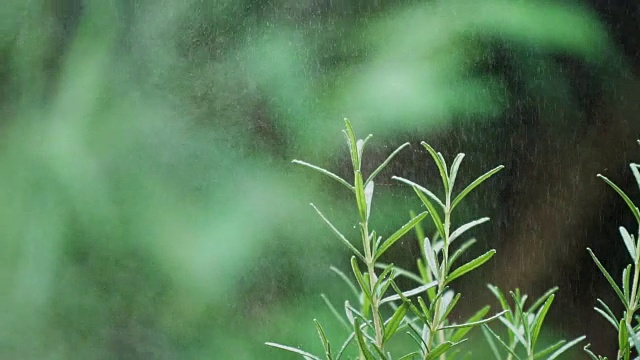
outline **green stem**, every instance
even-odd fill
[[[636,308],[638,304],[638,284],[640,276],[640,265],[638,260],[640,253],[640,249],[638,249],[638,245],[636,242],[636,259],[634,262],[634,273],[631,292],[629,302],[629,306],[626,313],[625,322],[628,329],[633,329],[632,323]],[[618,358],[624,355],[624,349],[619,349]],[[632,332],[631,337],[636,336]]]
[[[449,255],[448,253],[450,233],[451,217],[451,194],[447,192],[444,213],[444,231],[443,260],[440,271],[441,272],[438,281],[438,290],[437,294],[440,294],[444,291],[445,287],[446,276],[448,275],[448,259]],[[430,331],[428,345],[433,348],[432,346],[437,330],[440,326],[440,321],[445,319],[439,319],[438,315],[440,311],[441,303],[443,297],[439,296],[434,307],[433,318],[431,323],[432,325]],[[446,340],[442,331],[438,332],[438,338],[441,344]],[[442,354],[439,360],[446,360],[446,354]]]
[[[370,292],[372,297],[371,306],[373,320],[374,324],[376,345],[382,352],[384,349],[383,339],[384,333],[383,323],[379,312],[380,302],[380,297],[374,289],[377,278],[375,271],[375,262],[373,258],[373,254],[371,242],[376,240],[371,238],[368,229],[368,219],[364,219],[363,225],[363,240],[365,251],[365,258],[369,276],[369,280]]]

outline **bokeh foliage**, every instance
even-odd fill
[[[342,292],[327,282],[332,257],[344,254],[307,207],[308,201],[322,190],[316,178],[291,168],[289,160],[300,156],[319,164],[336,162],[336,138],[345,115],[361,130],[374,133],[380,145],[407,131],[440,129],[453,118],[486,119],[499,114],[510,98],[502,78],[490,67],[498,50],[507,48],[532,96],[560,91],[565,80],[560,72],[555,84],[537,82],[536,71],[559,71],[550,55],[564,53],[599,67],[613,53],[603,28],[589,11],[571,2],[509,1],[313,1],[204,0],[200,1],[4,0],[0,17],[0,174],[0,239],[2,246],[0,288],[0,354],[2,358],[40,359],[137,358],[283,359],[285,355],[263,347],[265,339],[307,344],[314,333],[309,319],[322,316],[319,291]],[[323,207],[347,229],[351,220],[342,200],[332,193]],[[394,211],[390,221],[403,222],[402,210]]]

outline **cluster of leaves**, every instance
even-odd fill
[[[640,236],[634,237],[626,228],[621,226],[619,231],[633,263],[626,266],[622,274],[622,290],[595,255],[591,249],[587,249],[597,266],[611,286],[625,308],[621,317],[617,317],[608,305],[602,299],[597,299],[600,307],[593,308],[611,324],[618,333],[618,351],[615,359],[630,360],[632,355],[632,347],[636,347],[636,352],[640,352],[640,322],[636,313],[640,308],[640,296],[638,286],[640,278],[640,247],[638,243]],[[638,224],[640,225],[640,211],[627,194],[609,179],[599,174],[598,176],[602,179],[620,195],[632,212]],[[640,187],[640,165],[630,163],[630,167],[639,187]],[[594,354],[587,345],[585,350],[592,360],[606,360],[607,357]]]
[[[492,352],[496,359],[539,359],[544,357],[548,360],[556,359],[571,347],[584,340],[586,336],[581,336],[571,341],[561,340],[540,350],[536,350],[543,323],[554,299],[557,287],[552,288],[525,310],[525,304],[528,298],[527,294],[523,294],[517,289],[510,293],[514,304],[514,309],[510,306],[506,297],[496,286],[488,285],[490,290],[498,300],[505,312],[499,319],[507,328],[507,340],[505,341],[490,328],[488,324],[483,325],[483,333],[489,344]],[[508,353],[504,356],[501,347]],[[520,348],[525,350],[523,356]]]
[[[361,171],[361,161],[364,148],[371,135],[362,140],[357,139],[347,119],[344,131],[352,160],[354,179],[352,184],[330,171],[299,160],[293,161],[328,176],[348,188],[355,196],[360,221],[359,226],[362,243],[362,251],[353,244],[312,204],[317,213],[333,232],[352,252],[351,263],[354,281],[337,269],[332,268],[350,287],[359,299],[358,308],[345,301],[343,317],[327,297],[323,297],[328,306],[350,333],[336,352],[332,346],[321,324],[314,320],[327,360],[341,359],[349,345],[355,343],[360,359],[446,359],[461,354],[459,345],[466,341],[468,332],[475,327],[483,326],[496,355],[501,360],[494,339],[509,351],[509,357],[519,358],[514,347],[519,343],[525,347],[529,359],[550,355],[547,359],[554,359],[583,338],[568,342],[563,341],[536,353],[534,348],[546,314],[553,300],[553,290],[543,296],[525,312],[523,308],[526,298],[517,291],[513,294],[517,310],[511,309],[501,292],[496,287],[490,287],[504,308],[497,314],[487,317],[491,307],[485,306],[463,323],[458,324],[448,318],[462,295],[450,287],[451,282],[484,265],[496,252],[491,250],[457,267],[456,262],[476,241],[472,239],[463,242],[452,252],[452,245],[471,229],[490,220],[484,217],[453,229],[451,222],[453,210],[476,187],[503,168],[499,166],[483,174],[455,196],[453,191],[457,174],[465,154],[458,154],[448,168],[443,155],[425,143],[421,143],[435,161],[442,179],[444,199],[411,180],[398,177],[393,179],[411,186],[427,210],[417,215],[413,214],[410,221],[384,240],[375,231],[371,231],[369,222],[374,188],[374,179],[394,157],[409,144],[405,143],[397,149],[365,180]],[[418,274],[379,261],[386,251],[412,228],[418,235],[421,256],[417,261]],[[394,336],[403,332],[416,342],[415,350],[395,357],[387,345]],[[509,335],[508,345],[485,324],[499,318],[507,327]],[[320,357],[294,347],[269,342],[268,345],[298,354],[307,360],[319,360]],[[419,222],[429,216],[437,229],[432,239],[427,238]],[[403,292],[394,281],[400,276],[416,281],[417,287]]]

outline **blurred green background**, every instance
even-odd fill
[[[337,340],[343,335],[324,307],[319,293],[326,293],[338,304],[349,294],[328,266],[347,267],[347,253],[307,206],[311,200],[344,229],[352,229],[356,213],[351,199],[330,182],[289,163],[295,157],[348,174],[346,153],[340,131],[345,116],[351,119],[360,137],[373,132],[369,169],[405,140],[415,143],[437,133],[447,152],[447,132],[454,128],[478,128],[504,115],[507,108],[525,98],[576,108],[569,90],[570,81],[553,55],[569,56],[605,77],[626,67],[598,16],[578,2],[475,0],[428,1],[160,0],[3,0],[0,16],[0,259],[0,359],[283,359],[296,358],[263,345],[266,340],[320,350],[311,319],[320,318]],[[401,188],[380,185],[376,206],[375,226],[385,232],[403,223],[418,203]],[[500,133],[469,131],[450,139],[464,151],[478,151],[466,170],[470,177],[502,160],[491,144],[500,141]],[[476,217],[498,206],[486,187],[478,198],[492,203],[471,202],[462,212]],[[427,161],[414,147],[393,170],[420,177],[419,170],[407,166]],[[515,94],[498,65],[507,54],[511,61],[511,72],[517,74],[521,92]],[[411,238],[395,253],[398,263],[411,263]],[[547,123],[553,132],[562,132],[572,120]]]

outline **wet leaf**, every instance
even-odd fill
[[[410,145],[411,144],[407,142],[402,145],[396,149],[393,153],[389,155],[385,161],[380,165],[374,171],[368,178],[365,183],[366,184],[374,180],[374,179],[390,162],[401,150]]]
[[[531,332],[531,348],[534,348],[541,330],[544,320],[549,309],[554,299],[554,295],[550,295],[547,299],[544,304],[537,313],[533,323],[533,328]]]
[[[442,181],[443,187],[444,185],[445,194],[449,194],[449,179],[448,170],[444,159],[441,154],[436,152],[430,145],[423,141],[421,144],[429,153],[432,157],[438,168]]]
[[[605,277],[608,282],[618,296],[621,301],[625,306],[626,308],[630,307],[623,293],[608,272],[600,262],[590,248],[587,248],[587,250],[601,272]]]
[[[547,360],[552,360],[557,358],[572,347],[576,345],[580,342],[584,340],[586,338],[585,336],[581,336],[567,343],[547,358]]]
[[[332,360],[331,347],[329,342],[326,336],[326,334],[320,323],[315,319],[313,320],[314,324],[323,346],[327,360]]]
[[[629,234],[625,227],[620,226],[619,229],[620,233],[622,237],[626,247],[634,263],[636,263],[637,252],[636,245],[634,241],[633,236]]]
[[[432,219],[440,236],[445,240],[445,235],[444,226],[438,213],[435,208],[429,200],[418,188],[414,186],[413,188],[415,193],[416,193],[428,210],[428,212]]]
[[[460,193],[456,197],[453,201],[451,205],[451,210],[453,210],[470,192],[486,180],[492,176],[496,173],[505,167],[501,165],[484,174],[475,180],[470,184]]]
[[[408,310],[408,306],[405,302],[398,307],[398,308],[391,317],[385,325],[383,341],[385,343],[391,339],[391,338],[396,332],[401,323],[404,319],[406,314]]]
[[[279,344],[278,343],[266,342],[265,344],[269,346],[277,348],[291,352],[301,355],[306,359],[311,360],[321,360],[320,358],[314,355],[304,351],[297,348]]]
[[[450,283],[452,281],[481,266],[495,255],[496,251],[495,250],[491,250],[478,257],[459,267],[452,272],[447,276],[446,283]]]
[[[472,221],[463,225],[458,228],[452,233],[450,235],[449,240],[449,244],[453,243],[453,241],[454,241],[465,232],[474,227],[490,220],[488,217],[485,217],[480,219]]]
[[[397,241],[405,234],[409,231],[427,216],[429,214],[426,212],[422,212],[412,219],[384,241],[380,247],[377,251],[374,257],[374,261],[378,259],[381,256]]]
[[[439,269],[439,265],[436,258],[435,253],[431,246],[431,242],[430,242],[429,238],[424,238],[424,248],[427,264],[430,270],[432,275],[435,280],[439,280],[440,276],[438,269]]]
[[[615,184],[606,177],[600,174],[596,175],[601,178],[620,195],[627,205],[632,212],[635,218],[637,223],[640,224],[640,211],[635,205],[625,192],[623,191]]]
[[[365,261],[364,257],[346,238],[338,229],[334,227],[332,223],[322,214],[314,204],[310,204],[322,219],[330,228],[334,233],[343,243],[345,245],[357,256],[362,260]]]
[[[445,206],[443,202],[433,193],[427,189],[416,183],[401,177],[393,176],[392,179],[402,182],[418,189],[425,194],[439,205],[444,210]]]
[[[449,174],[450,188],[450,192],[452,195],[459,167],[465,155],[464,153],[459,153],[455,158],[452,164],[451,169]]]
[[[311,164],[300,160],[294,160],[291,162],[308,167],[321,173],[337,181],[349,189],[349,190],[354,191],[354,187],[345,180],[340,177],[337,175],[325,169]]]
[[[349,145],[351,159],[354,172],[360,170],[360,159],[358,155],[357,143],[357,139],[354,132],[351,124],[349,120],[345,118],[344,120],[346,129],[342,131],[346,136],[348,147]]]

